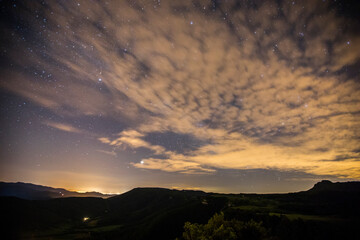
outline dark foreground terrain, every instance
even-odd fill
[[[0,239],[176,239],[287,239],[358,239],[360,222],[360,182],[338,183],[332,183],[328,181],[322,181],[309,190],[303,192],[284,194],[223,194],[207,193],[199,191],[183,191],[155,188],[137,188],[123,194],[105,199],[90,197],[80,197],[58,198],[43,200],[29,200],[8,196],[0,197],[1,224],[2,230]]]

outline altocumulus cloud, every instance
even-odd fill
[[[78,7],[74,2],[53,3],[48,6],[45,16],[48,31],[40,36],[51,55],[44,55],[40,52],[28,54],[23,58],[9,55],[15,65],[26,65],[40,74],[42,68],[53,69],[51,77],[59,81],[32,82],[29,69],[15,73],[8,69],[1,70],[12,77],[13,81],[1,81],[1,87],[27,98],[59,114],[67,116],[85,115],[90,116],[99,115],[127,119],[128,125],[123,131],[98,138],[102,143],[116,147],[147,148],[153,152],[152,156],[132,164],[134,167],[195,174],[210,174],[219,169],[260,169],[295,170],[318,175],[330,175],[347,178],[360,178],[360,159],[359,148],[360,126],[359,117],[360,88],[358,75],[350,74],[345,69],[359,65],[360,37],[358,32],[342,30],[344,24],[351,25],[351,20],[329,10],[331,6],[324,1],[304,1],[288,4],[269,1],[250,4],[239,2],[177,1],[110,1],[104,4],[82,1]],[[167,132],[186,135],[205,143],[180,153],[150,142],[145,139],[149,134]],[[28,9],[33,11],[40,8],[40,3],[29,3]],[[74,131],[66,126],[51,124],[55,128]],[[41,26],[34,27],[31,31],[41,32]]]

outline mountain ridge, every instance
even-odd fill
[[[39,185],[31,183],[17,182],[0,182],[0,196],[8,196],[17,197],[22,199],[33,200],[46,200],[55,198],[74,197],[93,197],[108,198],[116,195],[114,194],[105,194],[95,191],[80,193],[62,188],[55,188],[47,186]]]
[[[360,182],[356,181],[344,182],[332,182],[328,180],[322,180],[314,185],[313,188],[309,189],[308,192],[360,192]]]
[[[106,194],[94,191],[81,193],[68,190],[64,188],[55,188],[31,183],[17,182],[0,182],[0,196],[7,196],[16,197],[29,200],[46,200],[55,198],[76,197],[91,197],[106,198],[119,197],[127,194],[131,192],[143,192],[144,194],[149,191],[161,193],[162,192],[184,192],[193,195],[203,196],[210,193],[199,190],[186,190],[170,189],[158,187],[137,187],[121,194]],[[354,192],[360,192],[360,182],[356,181],[346,182],[332,182],[328,180],[323,180],[318,182],[311,188],[307,190],[298,192],[301,193],[305,193],[314,194],[322,192],[345,192],[349,193]],[[237,193],[241,195],[246,193]],[[221,193],[212,193],[215,194],[223,194]]]

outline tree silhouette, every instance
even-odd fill
[[[266,229],[263,227],[261,222],[256,222],[252,219],[246,222],[235,220],[224,220],[224,214],[221,212],[220,214],[216,214],[210,218],[207,224],[201,224],[186,222],[184,226],[183,239],[188,240],[220,240],[225,239],[232,240],[238,239],[257,240],[266,239]]]

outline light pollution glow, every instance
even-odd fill
[[[2,46],[1,79],[0,86],[5,100],[1,111],[7,115],[2,122],[9,129],[2,132],[1,141],[8,148],[2,151],[0,178],[4,180],[21,180],[86,191],[121,192],[137,186],[151,186],[201,189],[220,192],[239,191],[275,192],[300,190],[323,178],[346,180],[360,180],[360,86],[359,82],[360,40],[358,21],[344,14],[328,1],[249,1],[210,2],[206,1],[110,1],[104,2],[27,2],[13,6],[1,24],[6,37]],[[27,102],[27,106],[18,107],[18,102]]]

